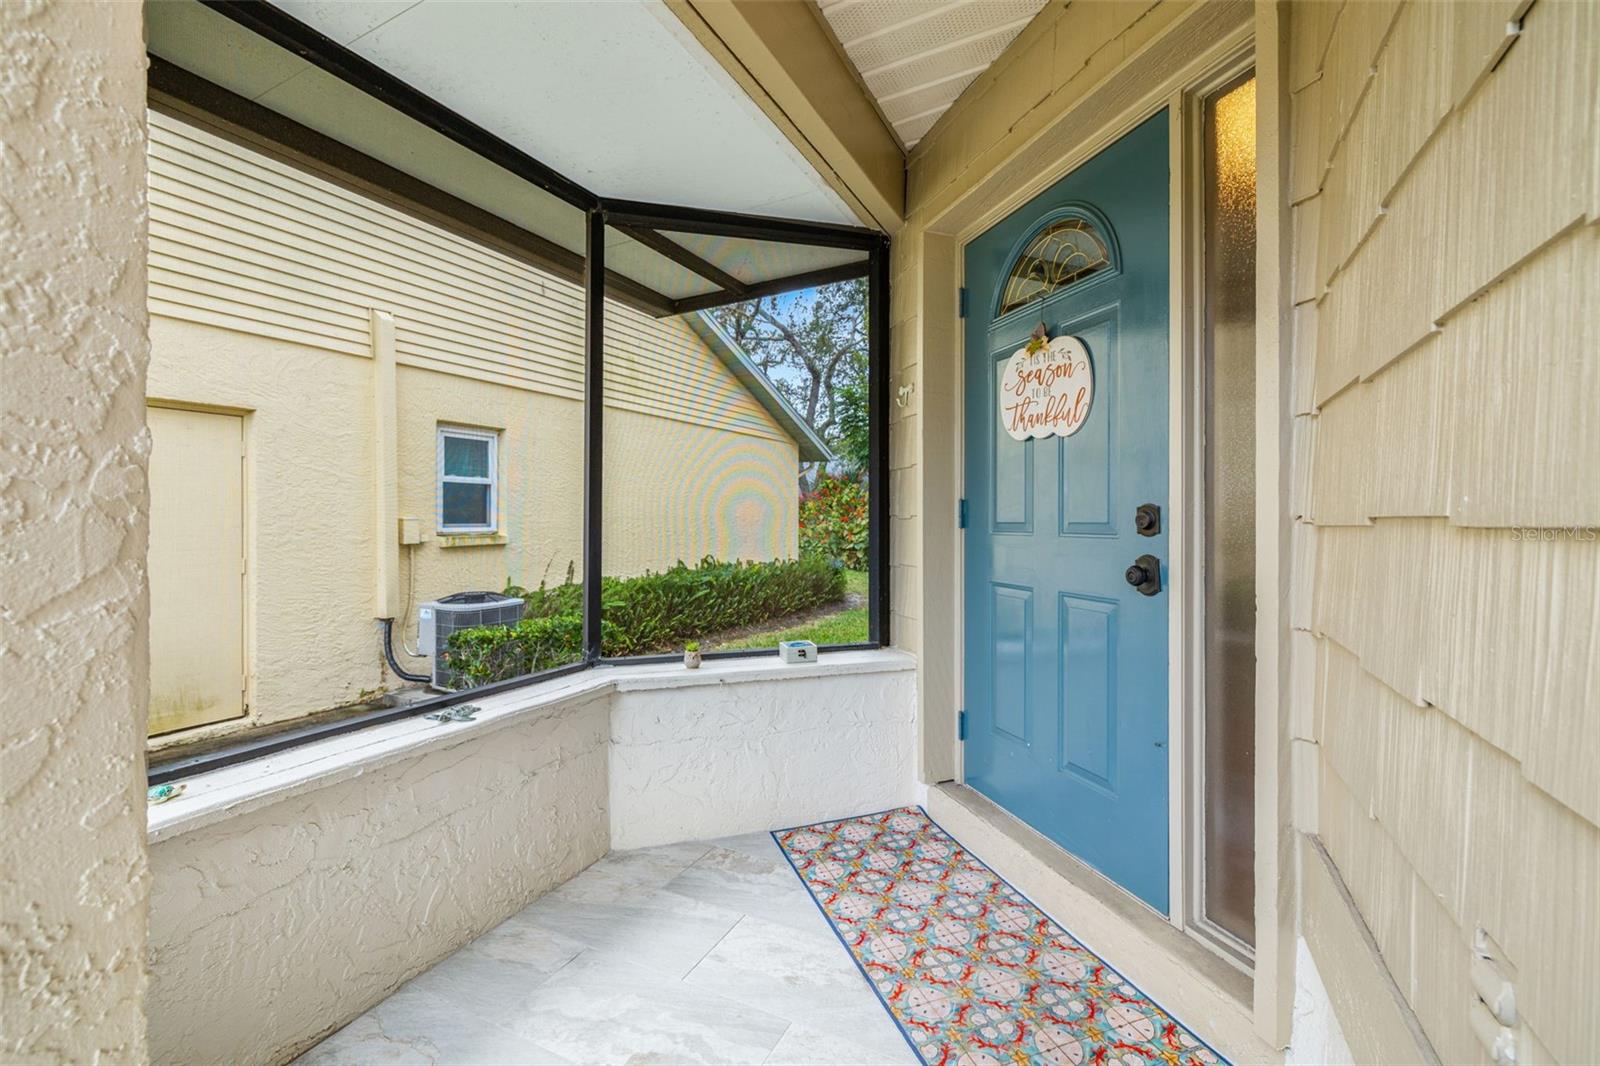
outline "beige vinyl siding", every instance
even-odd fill
[[[1471,945],[1481,928],[1513,974],[1526,1048],[1560,1062],[1590,1062],[1600,1037],[1593,990],[1600,987],[1600,653],[1600,418],[1600,324],[1600,173],[1595,116],[1600,34],[1595,5],[1547,0],[1529,5],[1504,2],[1293,4],[1290,18],[1295,379],[1297,474],[1296,586],[1311,604],[1296,614],[1296,676],[1310,676],[1311,705],[1296,726],[1320,773],[1317,828],[1380,945],[1386,963],[1444,1062],[1487,1061],[1469,1026]]]
[[[615,302],[608,302],[605,326],[607,405],[646,415],[673,419],[701,428],[730,430],[775,441],[791,440],[681,317],[657,319]]]
[[[582,396],[582,292],[569,282],[162,113],[150,115],[150,303],[154,314],[366,357],[370,354],[369,308],[391,309],[396,316],[396,353],[400,364],[571,399]],[[607,305],[607,406],[778,441],[788,439],[763,407],[732,377],[681,318],[658,319],[614,302]]]

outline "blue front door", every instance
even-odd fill
[[[965,781],[1165,914],[1169,896],[1168,621],[1168,498],[1169,284],[1168,119],[1164,112],[1148,120],[968,245],[965,255],[965,477],[968,517],[965,539]],[[1042,322],[1049,338],[1079,338],[1092,365],[1093,387],[1088,413],[1072,434],[1016,440],[1018,391],[1003,384],[1008,361]],[[1049,402],[1036,375],[1027,412],[1037,417]]]

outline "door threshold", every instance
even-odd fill
[[[1252,1014],[1253,979],[1169,922],[1165,917],[973,789],[949,781],[930,788],[927,808],[931,817],[1088,947],[1234,1062],[1282,1062],[1282,1055],[1255,1036]]]

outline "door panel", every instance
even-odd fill
[[[244,708],[244,635],[243,418],[237,415],[153,407],[147,409],[153,447],[149,471],[151,518],[149,553],[151,669],[150,736],[243,716]]]
[[[1132,520],[1139,504],[1168,505],[1168,120],[1164,112],[1141,125],[966,247],[966,276],[971,311],[965,325],[966,481],[970,512],[965,544],[966,781],[1164,913],[1168,907],[1167,593],[1145,596],[1125,582],[1124,570],[1142,554],[1166,558],[1167,532],[1141,537]],[[1088,351],[1094,375],[1094,400],[1087,419],[1075,435],[1015,442],[1000,423],[1000,372],[1042,319],[1051,337],[1078,336]],[[1103,241],[1102,265],[1086,270],[1046,242],[1065,227]],[[1029,293],[1030,302],[998,315],[1014,267],[1046,279],[1042,286],[1015,282],[1008,291]]]
[[[1032,531],[1033,477],[1033,451],[1027,444],[1014,440],[1006,431],[999,419],[993,422],[992,476],[994,489],[993,528],[996,532],[1025,533]],[[994,354],[991,380],[992,396],[999,396],[1001,379],[1010,356],[1010,351]]]
[[[1117,420],[1113,409],[1117,396],[1115,381],[1116,365],[1109,359],[1096,366],[1097,391],[1094,414],[1072,438],[1054,437],[1060,480],[1059,492],[1061,533],[1068,535],[1111,535],[1116,532],[1112,497],[1113,455],[1110,428]],[[1081,337],[1091,353],[1117,350],[1117,319],[1115,306],[1061,324],[1060,332]]]
[[[994,589],[994,728],[1015,740],[1026,744],[1030,738],[1029,720],[1031,716],[1027,664],[1031,653],[1032,633],[1032,591],[1014,586],[996,585]]]
[[[1117,736],[1115,667],[1117,608],[1116,603],[1065,593],[1061,598],[1062,620],[1061,674],[1059,686],[1062,725],[1059,734],[1062,739],[1059,766],[1115,794],[1115,749]]]

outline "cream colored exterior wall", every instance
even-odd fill
[[[133,4],[36,3],[0,5],[0,53],[5,56],[0,108],[0,306],[0,715],[0,1060],[9,1063],[140,1063],[146,1056],[144,1005],[148,894],[142,746],[148,687],[146,456],[143,389],[145,367],[144,62],[140,6]]]
[[[244,412],[246,471],[246,666],[250,722],[270,722],[354,700],[362,690],[380,688],[369,572],[365,563],[373,554],[369,381],[371,368],[367,361],[297,343],[157,316],[149,320],[152,355],[147,395],[166,402],[209,405]],[[223,728],[244,728],[245,720]]]
[[[1297,772],[1308,775],[1302,827],[1319,833],[1423,1030],[1444,1062],[1486,1061],[1469,1025],[1476,998],[1468,979],[1475,935],[1486,934],[1516,988],[1523,1061],[1589,1062],[1600,1045],[1600,775],[1600,660],[1594,642],[1600,619],[1600,417],[1600,318],[1600,140],[1596,126],[1600,33],[1595,5],[1552,1],[1528,4],[1526,2],[1294,4],[1290,17],[1293,230],[1296,579]],[[1334,994],[1357,1060],[1403,1056],[1397,1040],[1383,1040]],[[1334,993],[1357,963],[1312,939],[1318,967]]]
[[[693,563],[708,555],[723,559],[797,558],[798,552],[798,462],[796,446],[787,441],[759,440],[617,410],[607,416],[604,554],[606,576],[626,576],[681,560]]]
[[[148,477],[151,523],[146,567],[150,591],[150,678],[149,731],[156,735],[197,723],[245,715],[244,604],[245,561],[244,532],[244,419],[238,414],[150,406],[146,412],[152,455]],[[207,591],[203,598],[184,594],[198,585]]]
[[[153,352],[147,395],[158,402],[240,412],[245,417],[249,719],[205,728],[216,735],[352,702],[397,682],[383,664],[375,618],[393,612],[414,647],[416,604],[458,591],[563,582],[570,563],[581,578],[583,444],[581,295],[575,286],[175,119],[152,112],[150,309]],[[614,303],[608,306],[605,573],[622,577],[708,556],[752,559],[792,558],[798,554],[798,445],[680,318],[659,320]],[[498,430],[499,533],[451,538],[436,531],[437,429],[442,424]],[[403,548],[386,514],[420,519],[426,542]]]
[[[1406,1002],[1446,1062],[1482,1059],[1470,1029],[1469,949],[1480,925],[1506,961],[1525,1007],[1527,1055],[1582,1062],[1600,1042],[1590,1001],[1600,982],[1600,817],[1597,632],[1600,627],[1600,550],[1590,532],[1529,534],[1528,528],[1600,525],[1600,421],[1596,420],[1597,161],[1595,7],[1547,0],[1523,15],[1526,3],[1314,3],[1286,5],[1078,4],[1047,8],[910,155],[906,224],[894,243],[893,386],[915,385],[912,403],[892,413],[894,641],[919,653],[923,780],[955,777],[954,710],[959,704],[957,601],[959,454],[959,323],[954,310],[961,244],[1096,146],[1100,131],[1254,13],[1265,93],[1283,81],[1290,211],[1275,206],[1276,172],[1263,174],[1262,270],[1291,282],[1280,412],[1275,339],[1269,350],[1259,454],[1283,463],[1289,503],[1261,516],[1259,546],[1285,583],[1266,606],[1288,613],[1261,638],[1291,653],[1257,677],[1292,741],[1272,747],[1272,778],[1258,796],[1258,903],[1275,907],[1269,965],[1257,954],[1257,1032],[1285,1040],[1292,920],[1299,915],[1336,1005],[1349,1010],[1355,952],[1318,951],[1349,930],[1330,910],[1344,905],[1325,871],[1302,900],[1286,847],[1290,796],[1299,829],[1321,833]],[[1347,1026],[1358,1060],[1409,1056],[1370,1034],[1407,1032],[1403,1009],[1388,1024]],[[1263,109],[1262,167],[1281,129]],[[1278,309],[1264,308],[1257,344],[1277,336]],[[1288,255],[1269,237],[1292,230]],[[1277,526],[1298,518],[1287,544]]]

